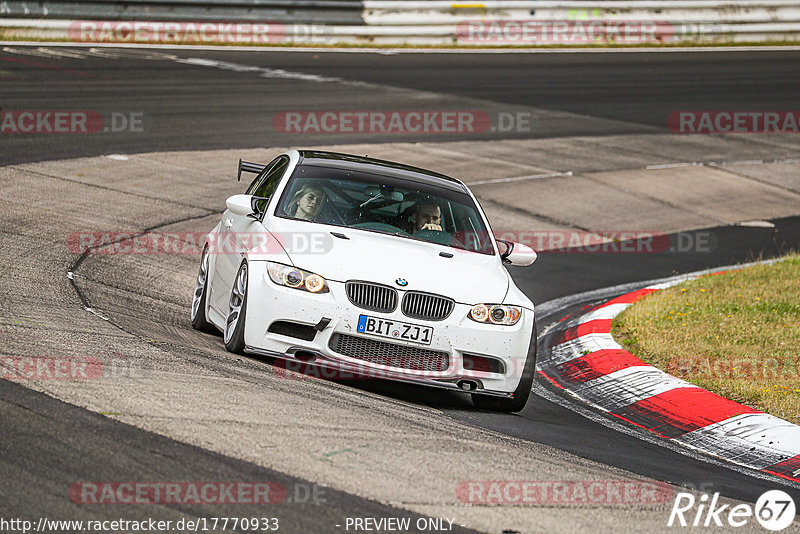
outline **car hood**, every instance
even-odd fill
[[[274,226],[294,266],[319,274],[329,280],[343,282],[354,280],[370,281],[401,289],[428,292],[443,295],[465,304],[503,302],[509,286],[509,275],[496,256],[474,253],[430,243],[372,232],[284,219],[279,219]],[[407,281],[408,285],[402,288],[397,282],[398,278]],[[453,253],[453,258],[441,257],[439,252]],[[333,236],[331,232],[346,236],[347,240]]]

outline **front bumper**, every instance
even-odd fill
[[[508,397],[518,385],[527,356],[533,328],[533,311],[525,308],[517,325],[503,326],[478,323],[466,318],[471,305],[456,304],[451,314],[442,321],[429,321],[410,318],[404,315],[399,307],[391,313],[372,312],[353,305],[347,297],[344,283],[328,281],[330,293],[314,294],[273,284],[266,271],[266,262],[251,262],[245,333],[246,352],[283,359],[287,369],[310,365],[327,373],[322,376],[345,378],[380,378],[440,388]],[[393,345],[392,350],[433,351],[448,354],[446,368],[434,370],[412,369],[376,363],[338,353],[331,348],[331,339],[334,334],[353,336]],[[365,315],[434,328],[431,344],[425,345],[356,332],[359,315]],[[276,320],[311,326],[318,324],[325,317],[331,321],[310,340],[267,331]],[[479,371],[468,367],[471,355],[502,361],[499,372]]]
[[[275,352],[260,348],[245,346],[245,352],[257,355],[276,358],[283,361],[278,367],[285,378],[294,378],[302,374],[314,378],[335,380],[378,379],[395,381],[462,392],[477,393],[493,396],[511,398],[511,392],[487,390],[480,379],[469,379],[451,380],[435,379],[412,375],[400,372],[387,371],[359,365],[353,365],[340,359],[331,358],[324,354],[304,349],[293,351],[289,354]],[[469,382],[474,386],[467,389],[462,385]],[[299,353],[304,355],[299,360],[295,355]],[[313,359],[309,359],[308,355],[313,355]]]

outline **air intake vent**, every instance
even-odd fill
[[[449,364],[449,354],[445,352],[419,348],[384,342],[363,337],[337,333],[330,337],[329,348],[335,352],[346,356],[382,366],[421,371],[442,372],[447,371]]]
[[[317,332],[312,326],[286,321],[275,321],[268,327],[268,332],[275,333],[308,341],[312,341],[315,337]]]
[[[345,284],[346,292],[349,299],[354,305],[364,309],[384,313],[388,313],[392,312],[396,309],[398,297],[395,289],[387,286],[366,282],[351,282]]]
[[[412,291],[405,294],[402,303],[402,311],[406,316],[418,319],[434,321],[442,320],[446,318],[452,313],[455,303],[453,299],[437,295]]]

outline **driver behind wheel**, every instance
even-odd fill
[[[436,202],[429,200],[422,200],[414,206],[410,220],[413,226],[413,231],[410,233],[415,233],[424,230],[443,231],[441,217],[441,209]]]

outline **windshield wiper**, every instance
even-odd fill
[[[371,228],[358,228],[358,229],[382,234],[386,235],[402,237],[409,237],[411,235],[401,230],[393,231],[373,229]]]

